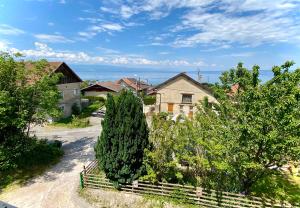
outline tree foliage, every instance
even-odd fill
[[[143,112],[141,100],[138,97],[134,96],[132,92],[128,91],[122,91],[116,102],[111,95],[108,95],[106,105],[106,114],[102,124],[103,129],[95,148],[96,154],[96,158],[98,159],[100,167],[106,174],[108,178],[117,183],[126,183],[138,178],[144,170],[143,162],[144,150],[148,145],[148,127]]]
[[[47,61],[43,60],[35,62],[19,62],[15,60],[15,57],[3,52],[0,56],[0,168],[5,169],[15,165],[15,162],[18,157],[21,157],[23,152],[26,151],[26,136],[27,138],[32,123],[39,123],[45,121],[46,118],[50,116],[58,116],[60,112],[57,105],[60,97],[56,85],[60,76],[56,74],[51,74],[46,70],[48,65]],[[31,67],[29,68],[24,65],[29,63]]]
[[[147,161],[152,168],[148,174],[161,179],[157,174],[168,176],[168,169],[158,168],[155,164],[170,164],[176,161],[176,167],[180,167],[173,176],[183,174],[187,171],[204,187],[227,191],[242,192],[248,194],[252,192],[259,182],[272,175],[283,165],[291,161],[299,161],[300,155],[300,68],[290,72],[291,62],[287,62],[281,66],[272,67],[273,77],[263,84],[259,79],[259,66],[254,66],[251,70],[247,70],[241,63],[234,69],[223,73],[220,78],[221,82],[214,87],[214,92],[218,101],[211,106],[204,99],[202,103],[198,105],[198,110],[196,115],[193,119],[174,123],[167,127],[163,124],[157,125],[151,132],[151,139],[154,139],[154,147],[150,154],[155,161]],[[238,87],[235,91],[230,90],[232,86]],[[173,155],[173,158],[166,159],[166,155]]]

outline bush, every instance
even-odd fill
[[[154,96],[145,96],[143,99],[144,104],[147,105],[152,105],[156,103],[156,97]]]
[[[91,102],[93,103],[97,101],[100,102],[105,102],[106,99],[104,97],[94,96],[84,96],[83,98],[87,99]]]
[[[64,154],[61,148],[61,142],[57,140],[54,141],[40,140],[36,138],[31,138],[24,135],[19,135],[18,137],[14,137],[14,147],[9,147],[13,144],[5,144],[5,149],[3,144],[0,145],[0,190],[4,188],[11,183],[22,184],[26,183],[27,180],[35,176],[43,173],[49,166],[54,164],[59,161],[60,157]]]
[[[21,168],[26,168],[36,166],[53,164],[55,162],[63,155],[63,152],[59,146],[59,141],[54,142],[49,144],[50,143],[46,140],[39,140],[35,138],[30,138],[28,143],[27,149],[17,161],[18,167]]]
[[[72,106],[72,114],[75,115],[79,115],[81,111],[80,112],[80,108],[77,103],[74,103]]]

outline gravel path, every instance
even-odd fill
[[[83,165],[87,164],[94,159],[94,154],[93,147],[97,139],[97,137],[100,133],[100,124],[99,119],[93,118],[92,123],[95,124],[91,127],[80,129],[69,129],[41,127],[35,128],[37,136],[43,138],[63,140],[63,147],[65,154],[60,162],[47,171],[45,174],[29,181],[25,186],[14,190],[3,193],[0,197],[0,208],[2,208],[1,204],[8,204],[7,208],[13,207],[28,208],[74,208],[91,207],[86,201],[78,196],[77,191],[79,184],[79,173],[82,169]]]

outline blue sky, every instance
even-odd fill
[[[20,52],[30,59],[46,58],[50,60],[61,60],[74,65],[78,64],[107,65],[141,68],[152,68],[164,70],[177,70],[194,71],[198,69],[205,70],[223,70],[231,68],[241,61],[248,67],[258,63],[263,69],[269,69],[274,65],[280,64],[287,60],[294,60],[300,67],[300,0],[294,0],[153,0],[148,1],[144,0],[63,0],[0,0],[0,50],[15,52]]]

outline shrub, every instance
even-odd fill
[[[83,98],[87,99],[91,102],[93,103],[97,101],[100,102],[105,102],[106,99],[104,97],[94,96],[84,96]]]
[[[156,100],[156,97],[154,96],[145,96],[143,99],[144,104],[147,105],[151,105],[155,104]]]
[[[80,112],[80,108],[77,103],[74,103],[72,106],[72,114],[75,115],[79,115],[81,111]]]
[[[35,138],[28,138],[28,141],[26,150],[22,155],[17,161],[18,167],[22,168],[26,168],[34,166],[44,165],[48,165],[53,163],[57,161],[63,154],[63,152],[60,147],[57,146],[59,142],[54,142],[50,145],[47,140],[39,140]]]

